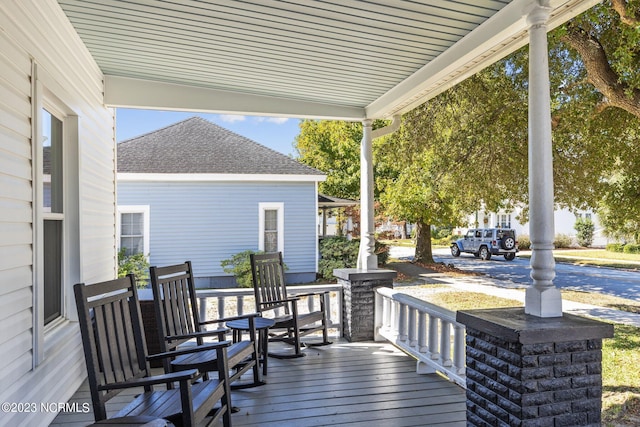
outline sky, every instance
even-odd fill
[[[117,108],[116,113],[116,140],[119,142],[151,132],[194,116],[198,116],[286,155],[295,155],[293,144],[295,138],[299,132],[299,119],[295,118],[209,114],[201,113],[129,109]]]

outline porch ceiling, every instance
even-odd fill
[[[105,76],[105,104],[118,107],[209,111],[222,113],[255,114],[345,119],[382,118],[407,111],[525,44],[527,40],[525,16],[536,0],[366,0],[271,1],[267,0],[230,1],[226,0],[57,0]],[[595,4],[597,0],[551,0],[552,14],[550,26],[556,26]]]

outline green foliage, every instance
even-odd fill
[[[247,250],[236,254],[234,254],[231,258],[220,261],[224,272],[234,275],[238,286],[242,288],[249,288],[253,287],[252,274],[250,260],[250,254],[255,254],[264,253],[260,251]]]
[[[320,246],[319,274],[324,278],[329,279],[333,278],[333,270],[343,268],[356,268],[359,250],[360,240],[356,239],[349,240],[345,237],[338,236],[326,237],[320,241]],[[374,252],[377,256],[379,265],[383,265],[388,262],[389,254],[389,246],[376,240]]]
[[[145,288],[149,282],[149,269],[150,265],[146,256],[141,253],[130,255],[126,255],[126,251],[123,247],[118,253],[118,277],[124,277],[132,272],[135,276],[136,280],[136,284],[138,288]]]
[[[574,227],[577,232],[576,238],[579,245],[585,247],[589,247],[593,242],[595,227],[594,223],[592,222],[590,218],[583,218],[581,217],[576,219]]]
[[[328,279],[333,277],[333,270],[341,268],[355,268],[357,264],[357,260],[359,248],[359,240],[348,240],[346,237],[335,236],[321,239],[319,250],[320,248],[319,272],[323,277]]]
[[[554,243],[554,247],[557,249],[564,248],[570,248],[573,242],[572,237],[564,234],[558,234],[555,236]]]
[[[623,252],[625,253],[629,253],[636,254],[640,253],[640,244],[637,244],[629,243],[625,245],[624,244]]]
[[[522,250],[529,250],[531,246],[531,243],[529,235],[519,235],[518,237],[517,235],[518,248]]]
[[[624,249],[625,244],[623,243],[608,243],[606,246],[606,250],[611,252],[622,253]]]

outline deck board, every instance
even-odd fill
[[[337,342],[329,346],[308,348],[304,350],[306,357],[295,359],[269,359],[269,373],[266,386],[232,391],[233,405],[241,409],[231,417],[235,427],[266,426],[292,427],[333,426],[376,426],[403,427],[407,426],[460,427],[466,425],[466,400],[464,390],[436,374],[416,375],[416,361],[387,343],[355,343]],[[60,414],[51,426],[64,425],[85,426],[93,422],[92,414]],[[73,401],[88,402],[89,398],[86,383],[74,397]],[[124,404],[111,405],[113,412]],[[126,402],[130,398],[125,396],[119,401]],[[277,346],[273,345],[272,351],[278,351]]]

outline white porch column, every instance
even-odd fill
[[[535,7],[528,16],[530,44],[529,63],[529,156],[528,160],[529,174],[530,234],[532,254],[531,259],[531,277],[534,283],[526,290],[525,313],[541,317],[562,317],[562,302],[560,292],[553,283],[555,276],[555,263],[552,251],[554,247],[554,201],[550,93],[547,38],[547,21],[551,8],[540,5]]]
[[[374,232],[374,189],[372,143],[372,120],[368,119],[363,121],[363,135],[361,145],[361,183],[360,187],[361,199],[360,203],[361,211],[361,236],[357,266],[357,268],[365,271],[377,269],[377,257],[374,253],[375,247]]]

